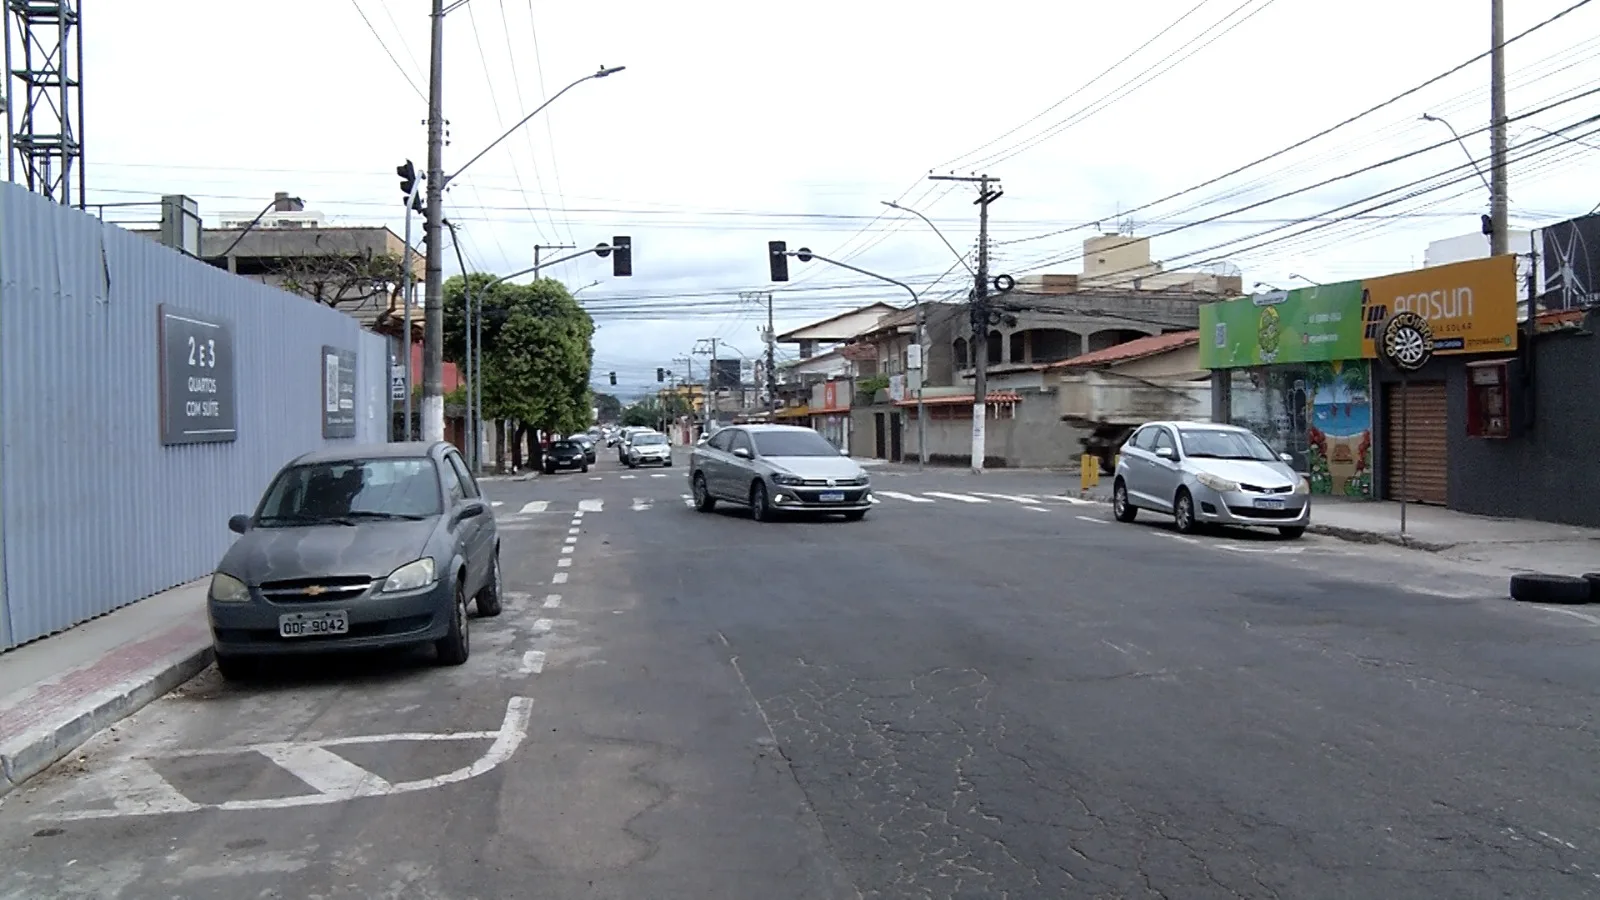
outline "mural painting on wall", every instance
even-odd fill
[[[1368,364],[1362,360],[1313,364],[1308,365],[1307,415],[1309,422],[1309,479],[1313,493],[1368,498],[1372,491],[1372,430]]]

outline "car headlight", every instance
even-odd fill
[[[1201,472],[1195,478],[1201,485],[1221,493],[1233,492],[1240,489],[1240,485],[1236,482],[1224,479],[1209,473]]]
[[[210,599],[217,602],[243,602],[248,601],[250,597],[248,588],[242,580],[217,571],[213,576],[210,587],[209,594]]]
[[[1308,478],[1304,476],[1301,476],[1298,481],[1297,490],[1298,493],[1307,494],[1311,493],[1311,487]]]
[[[796,475],[779,473],[772,476],[775,484],[786,486],[798,486],[804,484],[804,479]]]
[[[435,561],[431,558],[422,558],[401,566],[392,572],[384,583],[382,592],[394,592],[415,590],[433,584],[436,579],[436,570]]]

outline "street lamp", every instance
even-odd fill
[[[588,284],[571,291],[569,295],[575,297],[579,293],[591,287],[597,286],[601,283],[598,279]]]
[[[1303,281],[1313,286],[1322,286],[1322,283],[1308,278],[1302,275],[1292,273],[1287,276],[1291,279],[1295,279]]]
[[[1444,118],[1425,113],[1420,116],[1420,120],[1442,124],[1451,132],[1456,141],[1468,158],[1475,171],[1487,187],[1492,191],[1489,181],[1477,163],[1477,161],[1455,128]]]
[[[442,92],[439,74],[442,46],[442,17],[467,1],[461,0],[447,7],[435,0],[432,49],[433,57],[430,69],[429,163],[424,239],[427,245],[424,335],[423,436],[426,441],[443,439],[443,407],[442,384],[443,354],[443,311],[441,299],[443,268],[438,246],[443,217],[442,202],[444,189],[463,174],[465,170],[567,92],[583,82],[607,77],[622,71],[625,67],[600,67],[596,72],[573,81],[539,105],[450,175],[444,175],[442,157],[443,130]]]
[[[1282,289],[1274,285],[1264,282],[1259,281],[1253,284],[1253,290],[1258,290],[1264,287],[1274,291],[1281,291]]]

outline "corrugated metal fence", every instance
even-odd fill
[[[9,184],[0,184],[0,540],[0,650],[26,642],[207,574],[232,540],[225,523],[230,514],[250,511],[276,469],[298,454],[324,446],[323,429],[323,345],[356,351],[356,441],[385,440],[388,359],[385,338],[362,331],[353,318],[315,303],[238,277]],[[159,305],[165,303],[232,322],[237,438],[230,442],[164,446],[161,439]]]

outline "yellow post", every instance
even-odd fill
[[[1085,454],[1080,457],[1080,488],[1082,492],[1086,492],[1099,484],[1099,463],[1097,457],[1090,454]]]

